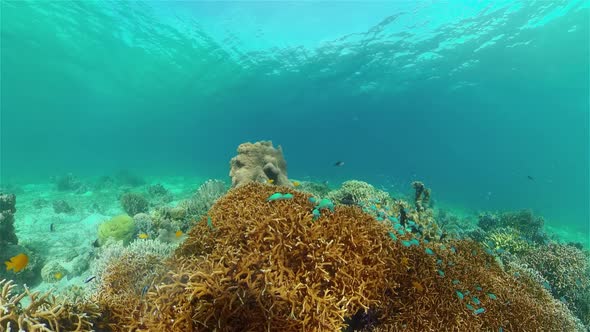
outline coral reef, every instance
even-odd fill
[[[119,215],[109,220],[105,221],[99,225],[98,230],[98,241],[100,245],[104,245],[109,239],[116,241],[121,241],[125,244],[128,244],[131,240],[135,232],[135,226],[133,218],[127,215]]]
[[[158,183],[158,184],[148,186],[147,188],[147,192],[154,205],[162,205],[168,203],[172,201],[172,196],[170,192],[162,185]]]
[[[544,244],[548,242],[548,238],[543,229],[544,221],[542,217],[537,217],[529,210],[523,210],[515,212],[506,212],[499,215],[487,213],[480,215],[478,224],[480,228],[486,231],[490,231],[497,228],[508,227],[518,230],[523,237],[539,244]]]
[[[57,200],[52,203],[52,204],[54,212],[58,214],[61,213],[71,214],[75,212],[75,210],[69,203],[64,200]]]
[[[93,263],[92,272],[101,283],[96,284],[92,292],[89,296],[93,302],[99,304],[103,313],[99,324],[109,327],[113,330],[122,330],[124,326],[111,326],[115,317],[127,317],[127,319],[135,319],[144,307],[145,296],[148,291],[152,291],[156,285],[155,281],[157,277],[165,273],[168,268],[164,263],[172,254],[176,246],[149,239],[135,241],[123,249],[122,244],[114,244],[101,250],[99,259]]]
[[[9,244],[18,244],[18,240],[15,233],[14,224],[14,215],[16,211],[16,196],[13,194],[6,194],[0,193],[0,248]]]
[[[317,218],[312,212],[314,207],[309,195],[289,188],[250,183],[234,189],[217,201],[206,216],[193,227],[184,243],[167,264],[153,262],[135,269],[138,263],[124,259],[116,260],[112,267],[113,273],[107,276],[98,302],[104,313],[104,322],[114,330],[195,331],[275,330],[286,331],[341,331],[348,324],[359,330],[372,328],[393,331],[458,330],[465,331],[488,330],[498,331],[575,330],[576,323],[566,307],[553,300],[544,288],[534,283],[526,283],[505,272],[479,244],[471,241],[448,241],[444,244],[419,240],[400,225],[393,227],[390,222],[379,221],[356,206],[336,206],[333,212],[326,208]],[[144,280],[142,273],[151,264],[168,272]],[[268,200],[279,191],[289,199]]]
[[[371,185],[365,182],[356,180],[351,180],[343,183],[339,189],[330,192],[327,196],[331,200],[340,204],[349,205],[369,206],[375,204],[385,205],[393,202],[388,193],[381,190],[376,189]]]
[[[555,298],[565,301],[572,312],[576,314],[586,326],[590,327],[590,257],[588,252],[584,252],[575,247],[563,244],[552,243],[546,246],[539,246],[532,250],[529,250],[520,256],[521,261],[540,273],[547,282],[544,286],[549,289]]]
[[[35,332],[74,331],[78,332],[87,331],[94,331],[93,320],[97,318],[100,314],[97,305],[82,300],[70,301],[64,301],[55,297],[50,293],[41,294],[38,292],[30,292],[28,288],[24,285],[24,292],[20,293],[15,293],[15,286],[14,281],[0,280],[0,331],[26,331]],[[25,297],[28,301],[28,304],[23,304]]]
[[[191,198],[180,202],[178,206],[185,208],[187,212],[187,216],[190,220],[199,219],[205,215],[218,198],[227,192],[226,183],[220,180],[210,179],[202,184]],[[192,222],[190,225],[186,225],[187,227],[181,227],[185,232],[188,228],[188,226],[192,226]]]
[[[296,189],[312,194],[313,196],[322,198],[327,197],[330,191],[330,187],[325,183],[319,183],[307,181],[304,181],[300,183],[300,186]]]
[[[503,227],[501,228],[497,228],[492,231],[487,233],[483,241],[485,246],[494,251],[507,251],[513,254],[521,254],[531,250],[534,246],[524,239],[518,230],[511,227]]]
[[[414,188],[415,192],[414,202],[416,210],[420,212],[425,210],[428,206],[430,202],[430,198],[431,190],[425,186],[422,182],[418,181],[412,182],[412,187]]]
[[[287,176],[287,164],[284,158],[281,146],[274,148],[271,141],[261,141],[254,143],[247,142],[239,145],[237,150],[238,155],[232,158],[230,162],[230,176],[232,179],[232,187],[236,187],[244,185],[251,182],[258,182],[265,183],[270,182],[276,185],[292,187],[292,185]]]
[[[133,216],[139,213],[143,213],[147,212],[149,207],[149,203],[146,198],[142,195],[138,193],[126,193],[121,196],[120,200],[122,208],[128,215]]]

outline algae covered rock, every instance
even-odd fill
[[[254,143],[247,142],[239,145],[237,150],[238,155],[231,159],[230,164],[230,176],[232,179],[232,187],[238,187],[251,182],[272,183],[276,185],[293,187],[287,176],[287,164],[283,156],[282,148],[280,146],[276,148],[273,146],[271,141],[261,141]]]
[[[98,228],[98,239],[100,245],[104,245],[108,239],[112,239],[116,241],[123,241],[124,244],[128,244],[131,240],[135,231],[135,225],[132,217],[128,215],[120,215],[111,219],[100,224]]]

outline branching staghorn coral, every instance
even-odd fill
[[[24,285],[24,292],[15,294],[14,289],[16,286],[12,281],[0,280],[0,331],[27,331],[31,332],[74,331],[78,332],[87,331],[93,331],[93,320],[97,319],[100,314],[97,306],[91,303],[84,301],[68,301],[64,299],[58,299],[49,292],[42,294],[38,292],[30,292],[28,288]],[[28,298],[29,304],[25,306],[21,305],[24,298]]]
[[[377,328],[388,331],[498,330],[502,328],[506,331],[575,330],[575,323],[570,314],[540,286],[534,283],[525,283],[502,270],[493,256],[487,255],[480,245],[471,241],[449,241],[444,244],[418,241],[409,233],[402,234],[388,223],[378,221],[357,207],[337,206],[334,212],[324,212],[315,220],[308,195],[282,187],[252,183],[232,190],[218,201],[204,218],[189,232],[188,238],[167,264],[168,271],[159,276],[145,294],[130,293],[120,298],[114,289],[134,285],[125,280],[127,272],[114,276],[104,291],[113,295],[103,309],[113,330],[188,331],[261,331],[265,330],[290,331],[341,331],[348,324],[360,330]],[[293,194],[292,198],[267,202],[276,191]]]
[[[92,284],[93,289],[89,297],[93,302],[100,304],[101,309],[107,314],[100,320],[100,325],[109,326],[112,321],[111,316],[119,316],[135,317],[146,292],[154,286],[154,280],[165,273],[168,268],[165,263],[174,251],[176,245],[149,239],[138,239],[125,248],[120,242],[111,244],[101,250],[99,258],[92,265],[92,271],[96,278],[97,284]],[[128,327],[134,329],[140,328],[139,323]],[[121,303],[125,304],[119,307]]]

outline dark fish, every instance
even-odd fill
[[[144,297],[146,295],[149,288],[149,286],[147,285],[145,286],[144,286],[141,293],[141,297]]]
[[[344,162],[342,161],[337,161],[334,165],[334,166],[339,167],[343,166],[344,164]]]
[[[532,181],[534,181],[534,178],[532,176],[528,175],[527,178]]]
[[[54,232],[55,230],[55,226],[52,222],[50,225],[50,232]]]
[[[91,276],[87,278],[84,282],[84,283],[88,283],[96,278],[96,276]]]
[[[101,246],[100,245],[98,239],[97,239],[93,242],[92,246],[97,248]]]

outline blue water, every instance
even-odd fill
[[[227,178],[229,161],[239,143],[266,139],[283,146],[291,177],[334,183],[359,178],[393,192],[410,193],[410,181],[419,179],[427,183],[438,203],[470,211],[532,209],[550,224],[589,234],[589,83],[589,1],[429,2],[354,3],[331,2],[46,2],[6,1],[2,2],[0,178],[3,184],[41,181],[70,171],[80,176],[109,174],[123,168],[145,175],[194,175]],[[335,168],[331,165],[338,160],[346,161],[345,167]]]

